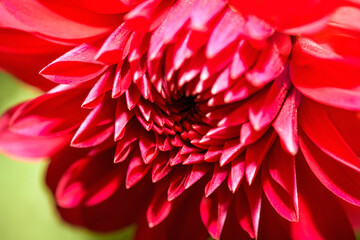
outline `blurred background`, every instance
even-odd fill
[[[50,193],[45,185],[44,181],[47,162],[33,163],[29,163],[14,161],[4,156],[0,155],[0,240],[7,240],[85,240],[120,240],[131,239],[133,228],[130,227],[119,232],[108,234],[96,234],[83,229],[73,227],[61,221],[55,210]],[[24,85],[18,82],[11,76],[4,73],[0,72],[0,113],[19,102],[35,97],[40,94],[37,90]]]

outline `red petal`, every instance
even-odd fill
[[[114,130],[114,111],[115,109],[114,102],[110,100],[104,101],[90,112],[90,113],[84,120],[75,134],[71,142],[71,146],[78,147],[90,147],[95,146],[103,142],[113,134]]]
[[[190,16],[191,10],[193,6],[194,0],[180,0],[175,3],[169,12],[166,18],[162,24],[156,29],[152,35],[149,48],[148,55],[150,60],[156,58],[160,52],[162,47],[166,44],[174,40],[174,38],[177,33],[183,26]]]
[[[125,17],[126,21],[126,25],[133,30],[142,31],[148,28],[149,26],[151,21],[154,13],[157,9],[157,8],[161,8],[165,7],[160,5],[165,5],[167,4],[159,0],[146,0],[148,1],[144,1],[131,10]]]
[[[331,35],[326,37],[331,40],[323,43],[318,43],[306,38],[300,38],[295,44],[293,52],[293,60],[290,66],[291,70],[292,81],[296,88],[309,98],[324,104],[355,111],[360,109],[360,87],[358,77],[360,74],[360,60],[359,49],[347,50],[356,52],[356,58],[352,57],[345,54],[342,56],[330,49],[333,47],[329,44],[334,37]],[[348,44],[346,40],[340,38],[336,41],[341,42],[345,46]]]
[[[225,142],[221,156],[219,162],[220,166],[224,166],[225,165],[240,155],[244,150],[245,149],[238,138],[236,139],[229,140]]]
[[[191,13],[191,18],[190,27],[195,30],[202,31],[207,31],[209,26],[209,22],[216,17],[218,13],[225,7],[226,3],[226,1],[222,0],[198,0],[194,6]]]
[[[113,14],[125,12],[129,10],[141,1],[142,0],[104,0],[100,2],[96,0],[75,0],[72,2],[74,2],[78,5],[93,12],[108,14]],[[65,0],[63,1],[67,3],[67,1]]]
[[[147,164],[154,160],[157,155],[159,151],[156,144],[155,136],[154,136],[153,132],[150,132],[142,131],[142,133],[139,138],[139,145],[142,158],[145,164]]]
[[[205,163],[206,164],[202,163],[198,164],[193,164],[191,171],[188,175],[188,176],[184,184],[186,190],[187,189],[190,187],[203,177],[210,169],[210,165]]]
[[[360,116],[358,112],[348,111],[341,109],[328,107],[323,109],[327,110],[326,111],[328,116],[331,120],[332,123],[347,143],[355,153],[359,156],[360,156],[360,147],[358,139],[358,136],[360,136],[360,131],[359,124]]]
[[[121,172],[118,171],[122,169],[113,165],[112,161],[108,161],[105,165],[103,159],[112,155],[112,151],[104,154],[100,154],[94,157],[89,157],[78,160],[72,164],[62,176],[58,183],[55,194],[57,202],[62,208],[72,208],[82,204],[89,206],[95,205],[109,198],[119,188],[121,181]]]
[[[281,35],[275,35],[264,51],[261,52],[255,65],[250,71],[246,73],[246,78],[253,86],[257,87],[264,86],[275,78],[279,76],[284,70],[286,60],[289,53],[285,55],[278,48],[278,42],[281,42],[280,45],[287,46],[291,49],[291,41],[289,36]]]
[[[249,116],[250,122],[256,131],[263,129],[273,121],[278,113],[280,111],[286,96],[290,87],[290,83],[288,73],[286,70],[276,79],[268,90],[263,90],[250,105],[249,110]]]
[[[224,49],[233,42],[240,36],[242,28],[244,27],[245,21],[243,17],[239,14],[230,9],[227,9],[222,17],[218,22],[213,31],[208,41],[206,48],[206,54],[207,58],[212,58],[222,51]]]
[[[351,203],[360,207],[360,172],[341,163],[330,157],[316,147],[306,135],[300,131],[300,135],[299,142],[300,147],[308,164],[313,172],[323,185],[340,198]]]
[[[98,76],[104,72],[108,68],[102,63],[94,60],[96,54],[98,50],[97,48],[91,45],[87,44],[81,44],[81,45],[73,49],[57,59],[51,63],[41,70],[40,74],[41,74],[48,79],[56,83],[63,84],[70,84],[82,82],[90,80]]]
[[[300,103],[301,96],[299,92],[294,89],[292,89],[286,99],[276,119],[272,125],[279,136],[282,144],[287,152],[293,155],[296,155],[298,148],[298,138],[297,123],[298,119],[297,114],[297,110]]]
[[[169,153],[167,152],[159,152],[152,166],[152,180],[154,183],[159,181],[165,177],[171,170],[171,168],[169,158]]]
[[[299,217],[299,212],[297,191],[296,182],[295,165],[295,161],[294,157],[285,153],[281,147],[279,142],[275,142],[267,156],[266,163],[262,169],[262,181],[263,189],[269,201],[274,208],[281,216],[290,221],[298,221]]]
[[[118,16],[106,15],[98,14],[84,10],[80,8],[76,8],[68,3],[63,3],[60,1],[46,3],[33,0],[26,1],[26,7],[24,7],[25,2],[9,0],[3,3],[6,9],[21,22],[31,28],[32,32],[36,32],[49,37],[66,41],[76,42],[94,37],[108,32],[112,30],[117,22]]]
[[[274,131],[268,131],[260,140],[248,146],[246,150],[245,160],[246,162],[246,176],[247,182],[251,185],[263,161],[263,160],[271,147],[273,143],[276,138],[276,135]]]
[[[88,113],[88,111],[79,109],[81,102],[84,97],[84,90],[68,87],[60,86],[47,93],[21,105],[13,115],[10,124],[12,130],[20,134],[31,136],[57,136],[71,132],[77,127],[78,127]],[[69,115],[73,116],[70,118],[63,117]]]
[[[167,197],[168,201],[172,201],[182,194],[185,190],[185,182],[189,174],[190,170],[190,168],[188,167],[186,168],[177,169],[177,171],[174,171],[174,173],[170,181],[170,184],[167,193]]]
[[[245,155],[243,154],[235,158],[231,163],[231,168],[230,173],[228,179],[228,184],[229,190],[233,193],[235,193],[243,179],[245,171]]]
[[[125,103],[124,98],[123,96],[122,98],[117,100],[116,108],[115,121],[115,127],[114,131],[115,137],[115,142],[123,137],[124,137],[125,132],[125,128],[134,115],[133,111],[129,111]]]
[[[72,137],[72,133],[68,134],[64,134],[59,136],[44,137],[34,136],[29,136],[23,135],[13,132],[9,128],[9,123],[12,116],[16,111],[19,107],[15,107],[4,114],[0,119],[0,151],[4,154],[8,155],[9,157],[20,158],[19,160],[31,160],[29,158],[37,158],[48,157],[53,155],[63,148],[68,145]]]
[[[217,194],[210,197],[209,198],[203,197],[200,204],[200,210],[201,218],[208,231],[213,238],[219,239],[227,216],[227,211],[232,197],[230,192],[225,187],[218,189]]]
[[[164,184],[160,185],[157,185],[151,202],[147,210],[146,216],[150,228],[154,227],[160,223],[167,217],[171,210],[173,204],[167,200],[167,194],[166,189]]]
[[[319,104],[315,103],[308,99],[304,99],[301,108],[301,113],[299,117],[300,125],[304,131],[306,135],[310,138],[313,143],[325,153],[335,160],[336,160],[350,168],[354,169],[356,171],[360,171],[360,165],[359,158],[345,141],[326,114]]]
[[[116,163],[123,162],[127,157],[132,150],[135,144],[134,142],[139,139],[138,138],[138,137],[132,126],[129,126],[126,132],[128,134],[124,134],[124,137],[117,141],[116,151],[115,152],[114,163]]]
[[[230,75],[232,79],[236,79],[238,78],[242,75],[254,64],[258,57],[258,51],[253,48],[247,41],[243,40],[242,39],[239,43],[237,50],[232,61]]]
[[[346,215],[337,198],[324,188],[321,185],[310,172],[308,167],[304,163],[304,159],[299,155],[297,161],[297,165],[299,184],[299,206],[301,210],[300,213],[299,222],[290,224],[292,239],[300,240],[301,239],[313,239],[317,240],[324,239],[351,239],[355,240],[354,232]]]
[[[211,195],[221,184],[226,178],[230,169],[229,165],[222,167],[221,167],[217,164],[215,164],[213,175],[211,179],[207,184],[205,188],[205,196],[207,197]]]
[[[95,57],[96,60],[109,64],[114,64],[121,61],[124,57],[128,54],[129,48],[126,49],[126,48],[131,31],[126,27],[124,23],[123,23],[108,37],[102,45]]]
[[[294,0],[289,1],[287,0],[266,0],[259,2],[239,1],[233,0],[229,0],[230,4],[234,7],[240,12],[246,14],[252,15],[253,14],[264,20],[269,22],[270,24],[274,24],[277,28],[282,29],[292,28],[307,24],[322,18],[330,13],[344,1],[340,0],[323,0],[319,1],[309,0],[299,2]]]
[[[257,238],[258,231],[259,227],[260,214],[261,206],[262,192],[261,185],[260,181],[257,181],[249,187],[245,186],[245,192],[240,190],[235,199],[239,202],[235,204],[235,209],[237,220],[242,228],[249,234],[251,238]]]
[[[136,147],[132,152],[129,158],[130,162],[127,170],[126,179],[126,188],[128,188],[128,189],[132,187],[142,179],[146,174],[150,168],[151,165],[145,165],[143,161],[139,151]]]
[[[103,99],[106,92],[112,89],[112,85],[114,77],[114,75],[113,71],[109,70],[105,72],[95,84],[90,91],[82,105],[83,108],[93,108],[100,103]]]

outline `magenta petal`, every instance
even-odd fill
[[[160,52],[163,45],[172,41],[176,34],[186,22],[190,16],[191,11],[190,11],[195,1],[193,0],[188,1],[180,0],[173,6],[169,12],[168,16],[158,29],[154,31],[150,43],[148,55],[150,59],[155,59]]]
[[[210,165],[205,163],[201,164],[193,164],[191,171],[188,176],[184,184],[185,188],[186,190],[202,178],[210,169]]]
[[[274,120],[278,113],[280,111],[286,96],[290,87],[289,77],[286,70],[276,79],[268,90],[263,90],[263,92],[258,95],[257,99],[253,101],[249,108],[249,118],[251,123],[255,130],[260,130],[264,128],[268,125]]]
[[[295,161],[294,156],[285,153],[281,147],[279,142],[275,142],[269,152],[267,156],[266,163],[262,169],[262,183],[264,191],[269,201],[274,208],[281,216],[290,221],[298,221],[299,217],[299,212],[295,168]]]
[[[167,200],[167,194],[164,184],[160,185],[158,185],[155,190],[154,195],[150,204],[147,210],[146,216],[150,228],[154,227],[160,223],[167,217],[171,210],[173,204]]]
[[[215,56],[230,44],[236,40],[241,34],[241,30],[244,26],[245,20],[240,14],[236,13],[230,9],[227,9],[224,14],[215,27],[208,41],[206,48],[206,54],[207,58],[212,58]]]
[[[242,181],[245,174],[245,155],[243,154],[235,158],[231,163],[231,168],[230,173],[228,177],[228,186],[230,191],[234,193],[235,193],[239,186]]]
[[[129,156],[130,161],[129,165],[127,169],[126,178],[126,188],[130,188],[134,186],[137,183],[146,175],[149,170],[151,166],[152,165],[146,165],[143,161],[139,151],[136,147],[131,153],[130,158]]]
[[[113,134],[114,130],[114,101],[109,100],[104,101],[91,111],[89,115],[84,120],[75,134],[70,144],[75,147],[81,148],[95,146],[103,142]]]
[[[105,164],[102,160],[104,156],[108,156],[110,154],[100,154],[95,157],[89,158],[90,157],[84,158],[73,163],[62,176],[59,182],[55,193],[57,202],[62,208],[71,208],[76,207],[80,204],[84,204],[87,206],[92,206],[98,204],[113,195],[119,187],[122,179],[121,172],[118,171],[122,169],[117,167],[112,168],[112,161],[109,161],[109,164]]]
[[[209,22],[225,7],[226,3],[226,1],[222,0],[197,0],[192,10],[191,17],[191,21],[190,25],[192,29],[200,31],[204,31],[208,30]]]
[[[26,1],[26,7],[24,7],[24,2],[11,0],[3,3],[6,9],[21,22],[31,28],[32,32],[36,32],[51,38],[67,41],[74,42],[91,38],[111,31],[116,25],[116,17],[111,15],[106,15],[98,14],[78,8],[74,8],[74,6],[69,6],[69,3],[63,3],[62,1],[50,2],[46,2],[46,3],[33,0]]]
[[[98,52],[95,57],[96,60],[109,64],[113,64],[119,62],[121,59],[129,53],[125,51],[130,49],[126,49],[127,43],[131,32],[127,27],[126,29],[125,24],[121,24],[106,40],[103,44]]]
[[[151,132],[147,132],[143,131],[140,138],[139,139],[139,145],[142,158],[145,164],[147,164],[154,160],[157,155],[159,152],[159,151],[156,145],[156,142],[154,134]]]
[[[268,131],[260,140],[254,143],[247,147],[245,157],[246,166],[246,170],[245,172],[247,181],[249,185],[251,185],[258,171],[259,170],[263,160],[271,147],[276,138],[276,135],[274,131]]]
[[[11,130],[17,133],[25,135],[37,137],[44,136],[57,136],[69,133],[77,128],[89,112],[86,110],[79,110],[79,106],[81,105],[82,97],[85,97],[82,91],[75,88],[59,86],[60,87],[55,88],[49,92],[19,106],[13,115],[10,124]],[[67,116],[69,115],[73,116],[70,118],[63,118],[63,116]],[[67,108],[63,108],[64,105],[69,107]],[[51,104],[51,108],[47,107]]]
[[[360,171],[360,164],[358,156],[356,154],[346,142],[337,130],[327,115],[321,107],[321,106],[305,98],[301,107],[301,114],[299,119],[301,128],[303,129],[305,133],[317,147],[332,158],[349,167],[357,171]]]
[[[95,60],[94,59],[98,51],[97,47],[87,44],[81,44],[81,45],[73,49],[57,59],[51,63],[41,70],[40,74],[52,81],[56,83],[63,84],[69,84],[78,83],[90,80],[98,76],[108,68],[104,64]]]
[[[300,132],[299,143],[301,149],[308,164],[313,172],[323,185],[340,198],[350,203],[355,205],[360,206],[360,172],[330,157],[320,150],[304,133]]]
[[[190,168],[186,167],[188,168],[182,168],[175,172],[174,173],[170,181],[170,184],[167,193],[167,197],[168,201],[172,201],[181,195],[185,190],[185,182],[187,178],[190,171]]]
[[[168,161],[169,157],[169,153],[167,152],[160,152],[157,156],[152,166],[152,180],[154,183],[159,181],[169,174],[171,170],[170,162]]]
[[[221,167],[217,164],[215,164],[213,175],[211,179],[207,184],[205,188],[205,196],[207,197],[211,195],[221,184],[227,177],[230,169],[229,165],[227,165],[223,167]]]
[[[292,89],[286,99],[276,119],[272,125],[279,136],[282,144],[285,150],[291,154],[295,156],[298,150],[298,145],[297,112],[300,102],[301,95],[296,90]]]
[[[299,222],[290,224],[292,239],[307,239],[309,238],[317,240],[324,239],[348,239],[355,240],[354,232],[344,210],[340,204],[338,199],[323,187],[317,180],[305,164],[303,157],[299,157],[297,160],[297,165],[299,181],[299,201],[300,213]]]
[[[235,209],[237,220],[242,228],[249,234],[251,238],[256,238],[258,234],[260,215],[261,206],[262,190],[260,181],[257,181],[249,187],[244,187],[245,191],[239,191],[236,196],[236,200]]]
[[[321,44],[306,38],[300,39],[295,44],[293,52],[294,60],[291,64],[291,74],[293,83],[297,89],[309,98],[327,105],[355,111],[360,109],[360,98],[358,77],[360,73],[359,57],[359,46],[353,50],[346,49],[347,44],[340,44],[345,47],[336,50],[340,52],[344,52],[344,56],[341,56],[336,52],[330,49],[338,46],[331,46],[331,41],[348,43],[346,39],[337,39],[336,36],[340,33],[329,33],[327,42]],[[349,54],[350,51],[355,52],[354,56]],[[350,42],[349,46],[357,45]],[[341,80],[346,78],[346,82]],[[345,32],[343,35],[347,35]]]
[[[72,134],[65,134],[58,136],[41,137],[37,136],[28,136],[20,134],[14,132],[9,129],[9,122],[11,118],[13,113],[19,108],[15,107],[4,114],[0,119],[0,151],[4,154],[17,158],[21,160],[25,160],[34,161],[30,159],[32,158],[34,159],[39,158],[48,157],[53,155],[69,144]]]
[[[216,239],[219,239],[226,219],[227,213],[231,198],[230,192],[225,188],[219,188],[216,195],[213,195],[207,198],[204,196],[201,201],[200,206],[200,210],[201,218],[205,226],[212,237]]]
[[[83,108],[93,108],[100,103],[103,99],[106,92],[112,89],[112,79],[114,78],[114,74],[111,70],[106,71],[95,84],[90,91],[82,105]]]

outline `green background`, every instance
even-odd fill
[[[73,227],[61,221],[56,212],[49,192],[45,185],[44,180],[47,162],[33,163],[27,163],[15,161],[0,155],[0,240],[99,240],[114,240],[131,239],[131,234],[133,229],[129,228],[119,232],[110,234],[96,234],[83,229]],[[10,76],[0,72],[0,113],[17,103],[36,96],[40,93],[35,90],[17,82]]]

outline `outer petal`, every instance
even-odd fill
[[[139,214],[144,212],[147,202],[146,196],[152,193],[152,183],[144,181],[128,190],[126,189],[123,183],[112,195],[108,195],[107,198],[89,205],[84,204],[89,202],[85,201],[72,207],[63,208],[58,206],[61,217],[65,220],[73,224],[86,227],[96,231],[113,231],[126,226],[135,221],[139,216]],[[63,148],[63,150],[52,158],[49,166],[46,178],[46,183],[54,194],[60,186],[60,183],[64,177],[70,166],[78,161],[82,158],[87,157],[92,161],[96,161],[96,159],[90,159],[95,155],[90,153],[88,149]],[[114,167],[110,158],[107,164],[103,164],[104,157],[108,154],[113,155],[114,149],[101,153],[95,151],[96,158],[102,162],[102,167]],[[92,175],[91,168],[80,170],[79,174],[83,176]],[[90,196],[90,192],[86,192]]]
[[[13,157],[25,160],[26,159],[48,157],[53,155],[69,144],[71,138],[71,134],[66,134],[58,136],[43,137],[35,136],[28,136],[17,133],[10,130],[9,125],[12,116],[20,106],[18,106],[12,109],[11,109],[0,118],[0,151],[5,154]]]
[[[360,206],[360,172],[343,164],[328,156],[314,145],[308,137],[303,133],[301,133],[299,139],[299,144],[301,149],[308,164],[313,172],[320,181],[331,191],[340,198],[341,198],[355,205]]]
[[[296,240],[306,239],[310,238],[315,240],[319,239],[355,239],[354,233],[349,221],[342,207],[339,203],[339,199],[336,198],[323,187],[321,185],[310,172],[308,167],[304,163],[305,161],[301,155],[297,160],[297,164],[299,176],[299,200],[300,214],[299,223],[290,223],[292,238]]]
[[[340,6],[343,2],[343,0],[322,0],[318,1],[312,0],[299,1],[293,0],[271,0],[247,1],[229,0],[230,4],[234,7],[241,13],[248,15],[255,15],[282,30],[298,27],[315,21],[320,19],[334,11],[336,7]]]
[[[34,137],[45,136],[43,137],[52,136],[60,136],[74,130],[81,122],[88,112],[87,110],[78,111],[80,105],[81,105],[83,89],[71,88],[63,88],[62,86],[57,87],[47,93],[21,105],[13,115],[10,123],[12,131],[25,135]],[[74,116],[72,118],[64,117],[70,115]]]
[[[50,38],[73,42],[81,41],[101,35],[110,31],[117,25],[118,16],[97,14],[81,9],[70,4],[65,4],[60,1],[43,1],[33,0],[19,1],[7,0],[2,2],[3,5],[9,13],[13,15],[17,20],[30,28],[32,32],[37,32]]]
[[[327,29],[311,38],[299,37],[295,43],[292,56],[292,60],[290,65],[293,84],[306,96],[316,101],[329,105],[350,110],[360,110],[360,86],[359,82],[360,68],[360,31],[354,27],[350,21],[356,21],[360,16],[360,11],[355,12],[357,17],[351,20],[343,18],[349,13],[346,11],[339,15],[336,21],[334,20]]]
[[[48,90],[56,85],[37,74],[46,64],[65,52],[69,48],[57,44],[51,43],[28,33],[13,29],[5,28],[0,28],[0,67],[14,75],[21,80],[44,90]]]
[[[107,66],[100,62],[95,60],[95,57],[99,49],[95,44],[81,44],[81,45],[73,49],[60,57],[42,69],[40,73],[45,77],[54,82],[60,84],[73,84],[90,80],[98,76],[104,72],[107,68]]]

